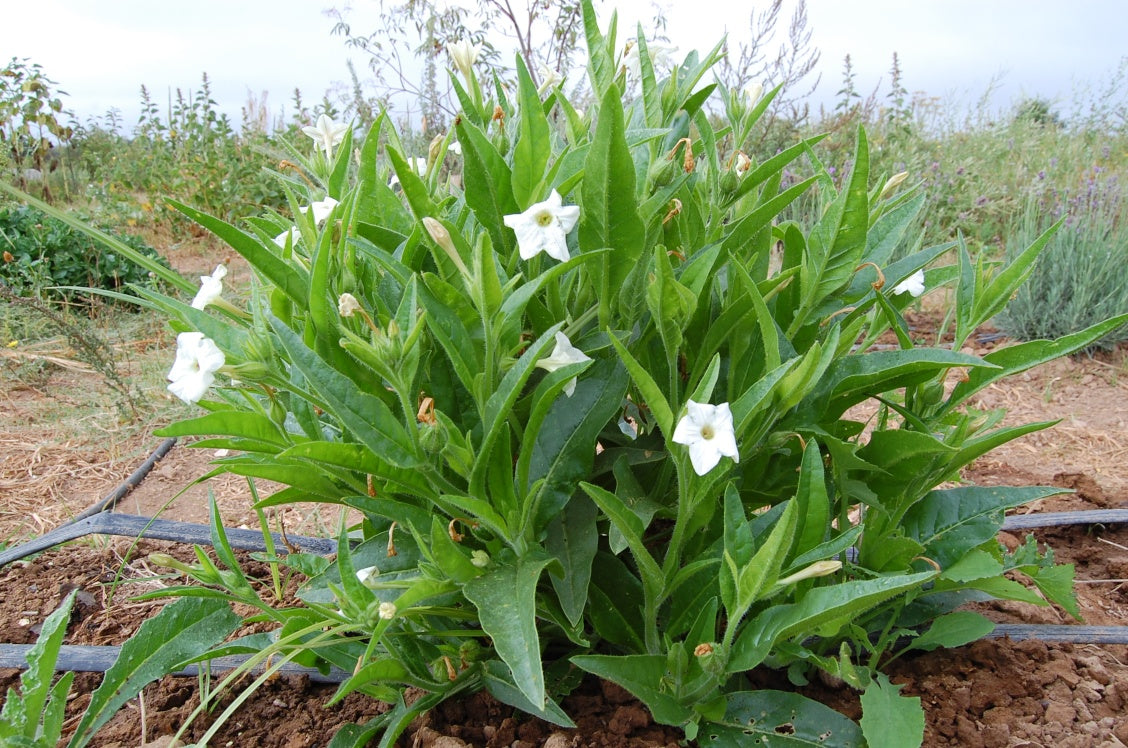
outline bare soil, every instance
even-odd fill
[[[984,640],[968,646],[902,659],[892,666],[891,677],[910,695],[921,696],[927,717],[926,746],[1126,746],[1128,736],[1128,646]],[[1128,507],[1128,366],[1124,351],[1110,356],[1057,361],[983,391],[978,407],[1009,409],[1009,421],[1061,420],[1057,427],[1014,441],[973,465],[963,477],[979,485],[1056,485],[1076,492],[1049,498],[1021,512]],[[159,443],[151,424],[82,429],[67,419],[83,392],[98,391],[97,375],[55,367],[47,378],[33,385],[11,382],[0,393],[0,538],[13,542],[50,529],[110,493]],[[154,611],[155,603],[135,604],[128,597],[164,583],[144,559],[153,550],[182,553],[170,544],[101,539],[77,542],[0,570],[0,642],[32,643],[42,621],[72,588],[83,590],[67,643],[118,644]],[[517,714],[482,694],[445,704],[412,727],[401,746],[549,746],[553,748],[588,746],[674,746],[681,733],[653,724],[644,707],[616,686],[588,679],[564,704],[580,729],[566,731]],[[382,706],[355,696],[332,708],[322,706],[335,688],[296,677],[275,679],[249,699],[211,745],[291,748],[326,745],[338,725],[375,716]],[[208,471],[214,452],[177,446],[119,506],[119,511],[206,522],[208,493],[215,495],[227,525],[257,526],[246,481],[227,475],[181,490]],[[1034,536],[1053,547],[1057,560],[1076,564],[1079,600],[1085,624],[1128,625],[1128,525],[1039,529]],[[148,687],[140,700],[123,709],[98,736],[95,746],[139,746],[178,729],[197,702],[196,680],[170,677]],[[999,602],[982,609],[999,622],[1077,623],[1058,607]],[[308,505],[274,518],[292,532],[332,530],[337,517],[324,509]],[[858,695],[847,688],[815,683],[801,690],[855,718],[861,717]],[[100,676],[85,673],[77,678],[67,714],[79,715]],[[794,689],[781,674],[759,670],[752,677],[762,687]],[[172,358],[169,341],[150,343],[146,354]],[[17,671],[0,671],[0,693],[15,682]],[[198,737],[208,725],[202,718],[184,739]],[[999,538],[1009,546],[1020,539],[1005,533]]]

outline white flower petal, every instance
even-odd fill
[[[567,233],[573,229],[579,217],[579,206],[562,206],[562,199],[558,192],[554,189],[544,201],[534,204],[522,213],[503,216],[503,224],[513,229],[517,236],[519,253],[522,259],[528,260],[542,251],[560,261],[566,261],[570,256],[567,246]]]
[[[923,269],[917,271],[893,288],[892,293],[896,295],[908,293],[915,297],[921,296],[925,290],[925,275]]]
[[[187,403],[194,403],[203,397],[214,381],[214,374],[225,364],[225,358],[223,353],[214,342],[197,331],[178,334],[176,358],[167,378],[171,381],[168,390]]]
[[[686,407],[687,413],[677,423],[671,441],[688,446],[691,463],[697,475],[704,475],[715,467],[724,455],[739,462],[739,451],[736,443],[731,409],[728,403],[717,405],[698,403],[689,399]]]
[[[228,272],[225,265],[219,264],[210,276],[200,276],[201,286],[191,304],[192,307],[201,310],[221,297],[223,288],[222,281]]]

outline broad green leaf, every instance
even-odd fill
[[[78,748],[86,745],[101,726],[150,682],[175,670],[181,663],[194,658],[221,641],[238,627],[240,619],[223,600],[183,598],[166,606],[154,617],[144,622],[135,634],[123,645],[118,659],[104,675],[102,682],[92,695],[90,702],[67,747]]]
[[[909,350],[879,351],[842,357],[834,361],[827,371],[819,386],[810,396],[812,403],[822,403],[823,418],[836,418],[851,406],[872,396],[926,381],[944,369],[960,367],[995,369],[994,365],[978,357],[941,349],[918,348]]]
[[[601,328],[610,324],[611,305],[627,276],[643,255],[646,230],[637,208],[635,167],[625,136],[621,95],[617,87],[612,83],[601,102],[595,134],[584,165],[584,178],[581,189],[581,212],[578,237],[581,249],[587,251],[611,247],[614,251],[604,256],[602,272],[598,275]]]
[[[1035,366],[1076,352],[1128,322],[1128,314],[1123,314],[1053,341],[1036,340],[1000,348],[984,356],[982,360],[1000,368],[990,369],[986,368],[970,369],[967,380],[957,383],[940,413],[950,411],[971,396],[994,382],[1011,375],[1023,372]]]
[[[747,670],[761,663],[776,642],[797,635],[812,631],[825,623],[849,616],[855,616],[884,601],[913,588],[917,588],[936,577],[934,571],[912,574],[894,575],[872,579],[850,581],[814,588],[808,591],[795,603],[770,607],[749,620],[736,640],[727,669],[729,673]]]
[[[542,106],[537,89],[521,55],[516,56],[519,107],[518,136],[514,147],[512,180],[514,197],[521,211],[536,201],[538,187],[543,181],[552,146],[549,125]]]
[[[432,199],[428,188],[413,166],[400,152],[397,148],[391,145],[387,145],[385,150],[393,167],[409,206],[417,221],[421,221],[424,217],[437,215],[437,208]]]
[[[658,593],[662,588],[662,572],[643,539],[643,523],[620,498],[602,488],[588,483],[581,483],[580,487],[586,492],[619,530],[627,542],[641,574],[645,589],[650,593]]]
[[[556,725],[566,728],[574,728],[575,724],[552,698],[548,698],[543,706],[532,703],[513,681],[513,677],[504,664],[496,660],[491,660],[484,663],[482,676],[485,687],[497,700]]]
[[[521,208],[514,196],[510,168],[496,148],[478,127],[465,120],[456,120],[455,130],[463,150],[465,188],[464,193],[466,202],[474,212],[479,223],[489,235],[495,248],[504,257],[510,257],[515,247],[515,234],[503,224],[503,216],[519,213]]]
[[[868,142],[863,131],[859,128],[856,142],[855,155],[849,183],[811,232],[808,244],[808,253],[801,267],[800,280],[801,297],[799,310],[788,331],[790,338],[807,320],[807,316],[830,296],[836,294],[848,285],[865,251],[869,226],[868,186],[869,166]]]
[[[572,656],[571,662],[586,671],[617,684],[631,693],[646,705],[657,722],[670,725],[683,725],[692,717],[692,712],[671,695],[665,683],[667,672],[667,661],[665,655],[637,655],[619,656],[597,655]]]
[[[613,358],[596,361],[577,384],[571,397],[560,393],[542,410],[536,406],[528,421],[518,462],[518,474],[523,485],[534,487],[527,495],[523,512],[526,520],[531,520],[534,533],[538,535],[546,522],[559,511],[575,492],[579,481],[590,476],[595,457],[598,435],[620,408],[628,383],[626,368]]]
[[[1047,599],[1063,608],[1078,621],[1082,620],[1081,614],[1074,588],[1074,580],[1075,568],[1073,564],[1057,564],[1053,566],[1036,567],[1032,569],[1020,566],[1020,570],[1024,572]]]
[[[642,610],[644,605],[642,584],[621,559],[607,552],[598,552],[593,567],[593,573],[589,588],[589,598],[586,615],[591,621],[594,631],[603,639],[633,651],[644,651]]]
[[[930,651],[940,647],[949,648],[962,646],[987,636],[995,629],[995,623],[978,613],[971,611],[955,611],[935,619],[926,631],[911,642],[911,648],[915,650]]]
[[[1002,525],[1004,511],[1054,494],[1061,493],[1062,489],[1049,487],[962,487],[931,491],[905,513],[901,525],[907,535],[924,545],[926,555],[940,564],[941,568],[949,567],[969,551],[994,537]]]
[[[580,626],[589,594],[589,585],[592,574],[592,565],[598,549],[599,535],[596,524],[598,514],[595,504],[580,495],[572,498],[559,514],[547,525],[545,548],[561,564],[563,575],[550,571],[550,579],[564,614],[573,626]]]
[[[698,745],[702,748],[744,748],[750,745],[780,746],[786,748],[805,746],[812,748],[859,748],[864,744],[860,727],[847,717],[825,705],[796,693],[764,689],[753,691],[738,691],[727,694],[725,711],[722,719],[702,725],[698,737]]]
[[[241,410],[239,411],[218,411],[200,417],[178,421],[155,432],[159,436],[177,437],[188,436],[224,435],[244,438],[276,445],[280,447],[286,447],[296,441],[306,441],[303,436],[284,432],[275,422],[263,414]]]
[[[828,496],[821,452],[817,442],[811,438],[804,449],[802,465],[795,500],[799,507],[799,529],[796,535],[796,544],[794,550],[796,554],[806,552],[822,543],[830,526],[830,500]]]
[[[285,261],[256,238],[223,221],[184,204],[169,199],[170,204],[189,218],[213,233],[246,259],[255,269],[297,303],[303,305],[307,302],[308,285],[305,273]]]
[[[878,672],[861,696],[863,714],[860,723],[867,745],[871,748],[905,748],[922,745],[924,739],[925,719],[920,697],[907,697],[898,693],[903,686],[892,684],[884,674]]]
[[[637,361],[615,335],[611,335],[610,340],[625,365],[631,377],[643,398],[642,405],[649,409],[663,434],[672,437],[674,425],[674,414],[660,387],[644,366]]]
[[[610,39],[606,42],[600,30],[598,18],[593,7],[591,0],[582,0],[583,21],[588,53],[587,69],[592,88],[598,97],[611,86],[616,74],[614,55],[615,16],[613,15],[609,30]]]
[[[374,453],[384,456],[394,465],[407,469],[418,463],[414,453],[414,446],[399,421],[379,398],[362,391],[355,382],[336,371],[301,341],[289,328],[276,318],[271,318],[271,324],[294,366],[300,370],[311,386],[324,401],[324,406],[348,429]]]
[[[542,571],[553,559],[539,552],[517,559],[515,564],[498,564],[487,573],[468,582],[463,588],[464,595],[476,606],[482,628],[492,641],[498,654],[508,667],[519,690],[534,706],[544,710],[546,703],[545,682],[541,664],[540,641],[537,631],[535,615],[536,605],[535,600],[536,586]]]

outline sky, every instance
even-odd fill
[[[196,91],[206,71],[217,103],[237,124],[247,96],[268,93],[267,106],[274,113],[288,105],[294,88],[300,88],[307,103],[318,102],[325,91],[348,80],[347,60],[351,58],[364,79],[367,58],[332,35],[331,0],[196,0],[192,3],[166,0],[41,0],[9,4],[0,20],[0,65],[15,57],[31,59],[68,94],[63,104],[83,121],[116,107],[128,126],[137,120],[142,83],[164,111],[175,90]],[[886,96],[893,53],[898,52],[905,88],[971,106],[991,88],[994,106],[1004,108],[1026,95],[1047,98],[1066,113],[1078,92],[1109,82],[1128,50],[1128,1],[1113,0],[807,0],[811,44],[821,51],[821,82],[812,102],[832,108],[842,82],[843,58],[850,53],[859,93]],[[731,12],[732,0],[665,0],[667,33],[681,54],[695,48],[706,51],[726,32],[733,43],[748,33],[748,15]],[[633,30],[635,18],[653,18],[649,0],[596,0],[595,6],[605,23],[613,6]],[[377,0],[351,0],[354,25],[358,30],[375,24]],[[797,0],[784,0],[788,17]],[[750,9],[766,3],[740,3]]]

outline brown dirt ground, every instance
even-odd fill
[[[1128,746],[1128,647],[983,640],[969,646],[904,659],[895,663],[890,676],[925,703],[928,746]],[[980,408],[1009,408],[1009,422],[1062,419],[1055,428],[1014,441],[971,466],[964,478],[980,485],[1039,484],[1075,488],[1078,493],[1046,499],[1021,511],[1054,511],[1128,507],[1128,356],[1123,350],[1115,355],[1058,361],[989,388],[977,397]],[[73,438],[66,416],[68,397],[99,387],[96,375],[56,368],[47,380],[34,386],[9,385],[0,395],[0,537],[15,540],[50,529],[112,491],[159,443],[148,424],[127,428],[113,425]],[[74,585],[87,592],[71,625],[69,643],[119,643],[152,612],[152,604],[129,603],[126,596],[158,583],[143,559],[146,552],[171,546],[147,542],[127,557],[128,540],[82,541],[0,570],[0,642],[33,642],[36,628]],[[653,725],[642,706],[613,686],[589,681],[565,704],[582,729],[565,732],[515,714],[482,695],[444,705],[412,728],[402,746],[676,746],[680,733]],[[336,725],[376,715],[379,706],[359,698],[328,710],[321,707],[333,689],[298,677],[275,680],[251,699],[212,744],[293,748],[326,745]],[[1128,526],[1095,526],[1039,530],[1034,535],[1054,548],[1058,560],[1077,564],[1078,595],[1086,624],[1128,625]],[[225,476],[180,493],[183,487],[208,470],[213,453],[178,446],[119,507],[124,511],[196,521],[205,520],[208,490],[214,493],[228,525],[255,525],[245,481]],[[176,729],[196,702],[195,679],[167,678],[145,690],[142,709],[136,701],[121,711],[99,736],[96,746],[139,745]],[[1060,609],[1003,602],[984,608],[993,619],[1007,622],[1072,623]],[[337,517],[315,507],[298,507],[281,518],[290,532],[332,527]],[[857,693],[814,683],[804,690],[855,718],[861,715]],[[779,674],[758,671],[754,680],[767,687],[791,688]],[[75,690],[81,694],[95,687],[97,675],[80,675]],[[120,569],[128,584],[111,598],[110,584]],[[16,671],[0,671],[0,692],[15,681]],[[86,696],[76,696],[67,713],[79,714]],[[170,359],[172,346],[166,341],[151,343]],[[208,272],[214,259],[200,259],[199,272]],[[44,408],[49,400],[63,408]]]

